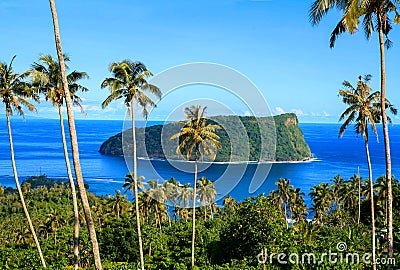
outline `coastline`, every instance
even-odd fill
[[[309,158],[307,159],[296,161],[234,161],[226,162],[204,161],[198,161],[199,164],[216,164],[220,165],[241,164],[300,164],[304,163],[319,162],[323,160],[316,158]],[[152,160],[159,161],[164,161],[180,163],[194,163],[194,161],[180,160],[172,159],[158,158],[154,158],[138,157],[137,159],[141,160],[152,161]],[[120,156],[118,157],[122,157],[124,156]]]

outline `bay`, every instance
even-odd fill
[[[363,138],[355,134],[351,126],[342,138],[337,137],[340,124],[319,124],[301,123],[300,126],[315,158],[310,162],[287,163],[265,164],[203,164],[203,168],[198,177],[204,176],[212,180],[220,179],[223,174],[223,180],[218,180],[216,185],[219,199],[228,193],[237,200],[243,200],[248,197],[260,194],[267,194],[275,188],[275,182],[282,177],[290,179],[290,183],[299,188],[308,195],[312,186],[321,182],[327,182],[336,175],[339,174],[346,179],[357,173],[359,167],[361,175],[366,179],[368,175]],[[21,180],[33,175],[45,174],[52,178],[67,180],[58,120],[49,119],[23,119],[13,116],[12,127],[17,168]],[[125,174],[129,171],[123,157],[112,157],[101,155],[98,150],[102,142],[123,129],[123,121],[101,120],[77,120],[76,125],[84,180],[90,186],[89,191],[98,195],[115,194],[116,190],[121,190]],[[165,179],[174,178],[182,183],[192,183],[191,164],[185,164],[187,172],[175,168],[175,164],[159,160],[138,160],[138,173],[148,179],[157,179],[160,183]],[[5,186],[15,186],[12,172],[6,123],[5,119],[0,119],[0,185]],[[375,137],[370,137],[370,147],[374,178],[385,174],[385,166],[383,137],[381,133],[381,126],[378,126],[380,142],[376,142]],[[400,174],[400,125],[391,125],[390,131],[393,171],[395,176]],[[249,189],[252,180],[263,184],[252,194]],[[146,125],[158,124],[162,122],[150,122]],[[257,179],[253,179],[256,170],[258,170]],[[142,126],[146,123],[138,121],[138,126]],[[310,198],[306,195],[306,202],[310,204]],[[225,173],[229,166],[229,173]]]

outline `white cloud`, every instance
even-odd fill
[[[304,116],[309,115],[305,113],[300,109],[293,109],[290,111],[294,113],[298,116]]]
[[[320,117],[327,117],[331,116],[328,112],[324,111],[322,112],[311,112],[311,116]]]
[[[252,115],[250,111],[246,110],[248,111],[244,111],[244,116],[251,116]]]
[[[285,112],[283,108],[278,106],[278,107],[275,108],[275,110],[277,114],[281,114],[285,113]]]
[[[101,107],[96,105],[83,105],[84,110],[87,111],[101,111]],[[80,110],[79,106],[78,109]]]

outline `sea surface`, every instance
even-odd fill
[[[227,193],[237,200],[243,200],[248,197],[260,194],[267,194],[275,188],[275,182],[282,177],[290,179],[290,183],[299,188],[306,194],[306,203],[311,203],[308,194],[312,186],[321,182],[329,182],[331,178],[338,174],[347,179],[357,173],[359,168],[362,177],[367,179],[368,175],[363,137],[355,135],[353,127],[349,127],[343,138],[338,138],[339,124],[316,124],[300,123],[300,127],[303,131],[305,138],[311,149],[314,158],[308,162],[267,164],[247,163],[237,164],[203,164],[200,168],[199,177],[204,176],[212,180],[216,180],[217,197],[220,201]],[[13,136],[16,162],[20,181],[30,176],[44,174],[53,178],[67,180],[58,120],[46,119],[22,119],[14,116],[11,121]],[[81,162],[84,179],[89,186],[89,191],[98,195],[115,194],[116,190],[121,190],[125,175],[129,170],[123,157],[111,157],[102,155],[97,151],[104,140],[123,130],[123,121],[101,120],[77,120],[76,124]],[[174,178],[182,183],[192,183],[193,176],[190,171],[194,164],[188,163],[184,165],[186,171],[182,171],[182,165],[159,160],[138,160],[138,175],[143,175],[147,180],[156,178],[160,183],[165,179]],[[9,145],[6,123],[5,119],[0,119],[0,185],[15,187],[10,158]],[[385,174],[385,167],[383,137],[381,133],[381,126],[378,126],[380,143],[376,142],[375,137],[370,137],[370,149],[374,178]],[[395,176],[400,174],[400,125],[391,125],[390,131],[393,172]],[[144,126],[145,122],[138,122],[137,126]],[[158,124],[160,122],[150,122],[146,125]]]

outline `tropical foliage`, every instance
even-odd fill
[[[361,223],[357,224],[357,200],[348,199],[349,192],[355,188],[351,180],[337,176],[329,183],[317,185],[313,189],[313,209],[307,209],[300,203],[303,213],[324,210],[323,215],[315,215],[314,220],[306,219],[306,214],[296,219],[293,213],[294,201],[304,200],[304,194],[291,185],[288,179],[280,179],[277,183],[277,188],[268,196],[260,196],[249,198],[241,202],[236,202],[229,196],[225,197],[223,206],[218,206],[204,218],[204,209],[197,207],[195,252],[197,269],[260,269],[262,265],[269,269],[281,269],[278,259],[278,253],[315,253],[317,261],[323,259],[322,253],[337,250],[337,243],[346,242],[348,251],[361,254],[371,252],[370,234],[370,198],[362,194],[361,209]],[[153,188],[160,194],[165,194],[164,201],[174,201],[183,191],[180,182],[174,179],[159,183],[150,180],[143,182],[145,189],[141,189],[139,195],[145,265],[146,269],[191,269],[191,243],[192,231],[191,214],[186,217],[184,210],[193,211],[178,204],[157,208],[161,203],[145,192]],[[33,224],[38,230],[46,262],[53,269],[63,269],[74,264],[70,235],[73,230],[73,210],[69,206],[72,202],[70,187],[64,183],[51,180],[44,176],[40,176],[40,183],[47,182],[42,186],[29,184],[38,178],[22,183],[25,196],[29,202],[27,206],[32,216]],[[115,195],[108,197],[97,197],[88,193],[98,234],[104,269],[135,269],[140,265],[139,246],[131,244],[137,242],[137,234],[134,203],[118,191]],[[0,195],[0,269],[41,269],[41,263],[33,247],[34,243],[26,224],[19,222],[23,215],[16,189],[7,188],[8,192]],[[299,264],[287,262],[286,269],[299,269],[302,265],[308,269],[368,269],[369,265],[362,262],[357,265],[338,262],[334,265],[325,259],[319,264]],[[90,242],[87,229],[82,228],[79,245],[80,253],[80,268],[89,269],[93,264]],[[376,223],[377,233],[377,255],[381,258],[385,258],[384,233],[386,223],[384,215],[378,214]],[[378,213],[385,210],[385,194],[384,179],[379,178],[374,183],[374,196]],[[400,184],[394,180],[394,198],[400,198]],[[394,200],[395,216],[400,216],[400,200]],[[272,194],[286,194],[287,200],[279,200]],[[369,181],[362,181],[362,190],[369,190]],[[284,217],[284,205],[288,205],[286,211],[288,217]],[[400,226],[400,220],[395,218],[395,225]],[[292,220],[286,228],[286,218]],[[386,266],[378,265],[378,269],[386,269]],[[396,238],[396,245],[400,244],[400,239]],[[176,218],[169,218],[174,212]],[[202,179],[203,183],[212,180]],[[282,189],[291,190],[283,193]],[[395,260],[400,260],[398,253]],[[323,191],[326,195],[320,196]]]

